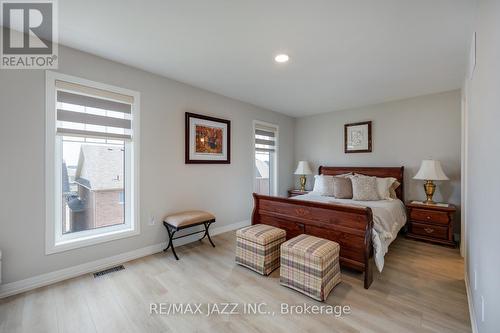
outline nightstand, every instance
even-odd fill
[[[430,205],[415,203],[407,203],[406,206],[408,214],[408,230],[407,237],[409,238],[427,241],[450,246],[456,246],[453,237],[453,219],[456,211],[456,207],[450,204],[446,207],[434,205]]]
[[[290,189],[292,190],[288,190],[288,197],[292,197],[300,195],[308,194],[308,193],[312,191],[302,191],[298,189]]]

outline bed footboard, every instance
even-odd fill
[[[372,259],[373,255],[372,236],[373,220],[371,208],[355,206],[321,203],[254,194],[254,208],[252,216],[252,224],[265,224],[275,226],[287,231],[287,240],[301,234],[307,234],[335,241],[340,244],[340,266],[348,267],[364,273],[364,286],[367,290],[373,281]]]

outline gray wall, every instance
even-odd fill
[[[316,173],[318,165],[341,166],[405,166],[405,200],[420,200],[425,199],[423,183],[412,179],[418,170],[422,159],[439,159],[445,172],[451,180],[438,185],[435,196],[435,200],[460,204],[460,134],[461,123],[460,91],[453,91],[380,104],[353,109],[333,112],[326,114],[301,118],[296,121],[295,138],[295,159],[311,161]],[[344,154],[344,124],[372,120],[372,130],[373,148],[372,153]],[[313,182],[311,178],[308,184],[311,188]]]
[[[500,332],[500,289],[499,285],[500,277],[500,244],[499,240],[500,230],[500,217],[499,213],[500,185],[498,176],[500,169],[500,132],[498,128],[500,123],[500,1],[480,1],[478,13],[476,17],[477,49],[476,67],[472,81],[466,82],[465,96],[467,101],[467,126],[466,139],[468,152],[466,162],[467,183],[466,204],[466,222],[467,244],[466,249],[467,271],[469,279],[472,302],[479,332]],[[481,296],[484,300],[484,323],[482,319]]]
[[[65,47],[60,47],[59,72],[139,91],[141,95],[140,198],[141,235],[134,237],[46,256],[45,251],[45,189],[44,184],[45,170],[45,72],[40,70],[2,70],[0,74],[0,150],[1,154],[0,173],[2,180],[0,195],[0,246],[3,256],[3,284],[129,251],[165,241],[166,233],[162,225],[149,226],[148,221],[151,214],[158,218],[169,212],[192,208],[206,209],[214,212],[218,219],[216,227],[249,219],[251,215],[253,182],[252,123],[254,119],[279,124],[281,142],[286,142],[279,149],[279,191],[284,195],[292,183],[293,153],[293,118],[266,110],[139,70]],[[232,121],[232,161],[230,165],[184,165],[184,114],[185,110],[225,118]]]

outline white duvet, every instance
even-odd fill
[[[313,192],[308,194],[292,197],[294,199],[326,203],[333,203],[346,204],[366,207],[370,207],[372,211],[374,225],[372,234],[375,262],[378,270],[381,272],[384,265],[384,257],[388,250],[389,246],[396,237],[399,231],[406,224],[406,210],[404,205],[401,200],[396,199],[392,200],[368,201],[357,201],[350,199],[338,199],[333,197],[320,195]]]

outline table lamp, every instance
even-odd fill
[[[432,204],[436,203],[432,200],[435,190],[436,186],[432,181],[439,180],[450,180],[443,171],[440,162],[436,160],[423,160],[419,170],[413,179],[421,180],[425,180],[424,187],[427,199],[423,204]]]
[[[297,168],[294,173],[296,175],[300,175],[300,184],[301,186],[300,191],[304,192],[305,191],[306,179],[306,175],[311,175],[312,173],[308,162],[306,161],[299,161],[298,164]]]

